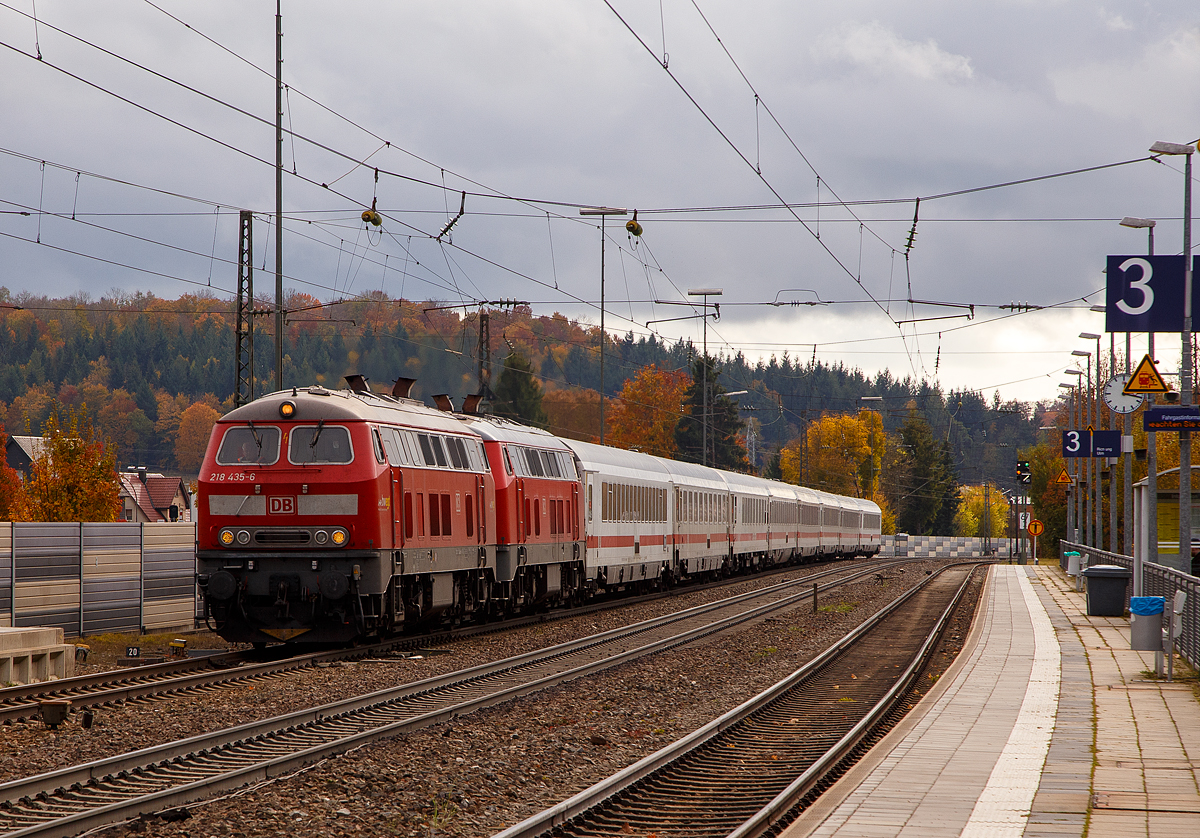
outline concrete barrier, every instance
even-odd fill
[[[24,628],[0,628],[0,685],[25,684],[71,677],[75,670],[75,646],[64,643],[63,629],[28,627]]]

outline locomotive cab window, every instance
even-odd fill
[[[216,461],[218,465],[239,465],[243,464],[270,465],[279,460],[280,432],[277,427],[247,425],[230,427],[225,433],[218,451]]]
[[[289,443],[289,461],[294,464],[343,464],[350,463],[353,457],[348,430],[344,427],[336,426],[317,425],[296,427],[291,431]]]

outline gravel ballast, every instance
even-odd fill
[[[824,596],[815,614],[810,604],[688,647],[653,656],[411,734],[373,744],[266,785],[188,809],[187,819],[169,821],[153,816],[105,831],[103,835],[222,836],[435,835],[488,836],[569,796],[688,733],[786,676],[943,563],[911,562]],[[93,728],[83,731],[77,717],[54,733],[35,721],[0,728],[0,782],[317,705],[519,654],[781,581],[774,576],[720,589],[502,632],[452,644],[420,658],[346,663],[203,692],[97,709]]]

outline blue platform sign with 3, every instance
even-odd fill
[[[1106,332],[1177,332],[1183,328],[1184,274],[1185,257],[1179,255],[1149,256],[1144,255],[1118,256],[1109,255],[1107,261]],[[1193,293],[1193,330],[1200,328],[1200,293]],[[1200,263],[1200,257],[1194,257],[1193,272]]]

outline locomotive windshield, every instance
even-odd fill
[[[275,463],[279,459],[280,433],[278,428],[270,426],[256,426],[249,423],[245,426],[231,427],[226,431],[217,455],[217,465],[238,465],[242,464],[267,465]]]
[[[289,444],[289,461],[294,464],[346,464],[352,461],[352,453],[348,430],[344,427],[319,424],[315,426],[295,427],[291,432]]]

